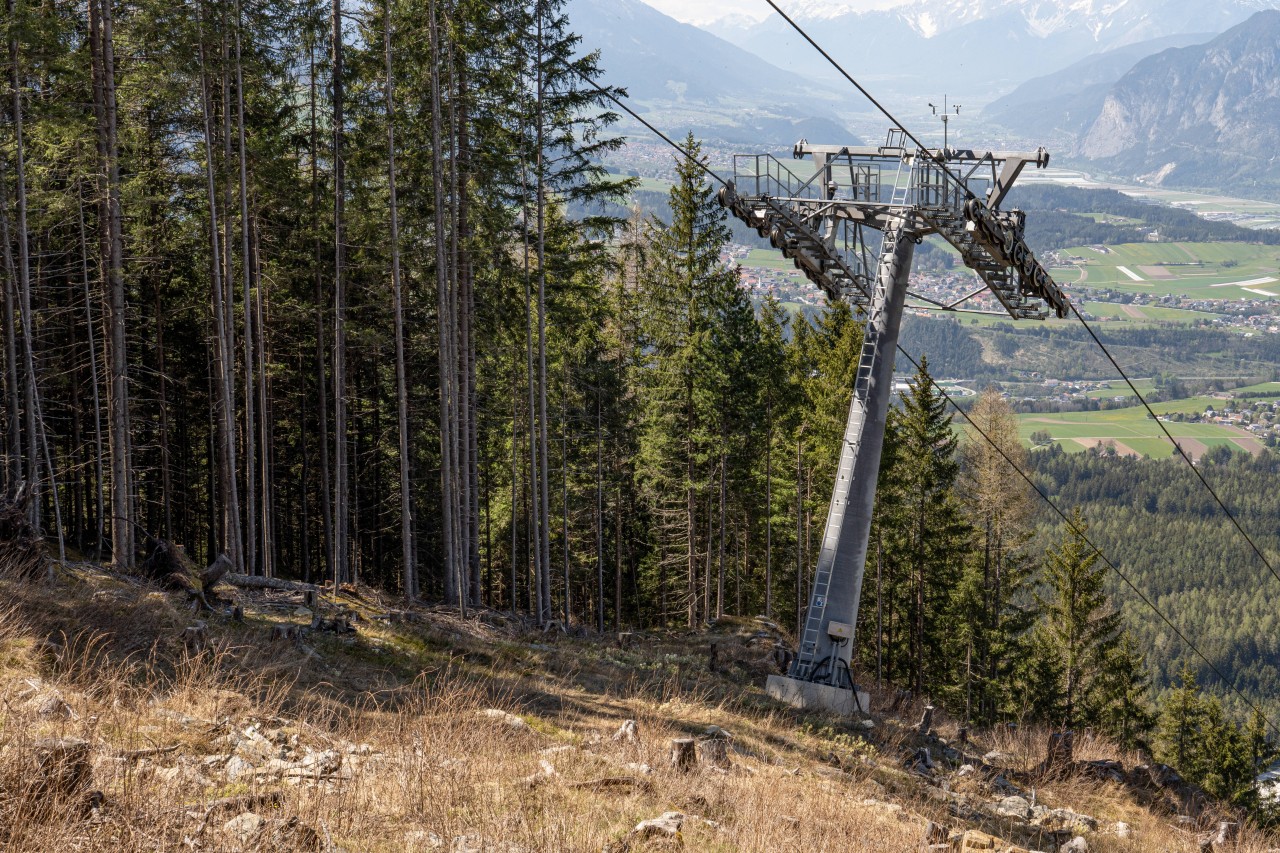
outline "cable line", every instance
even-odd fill
[[[1203,475],[1186,452],[1156,415],[1129,377],[1071,300],[1067,300],[1073,313],[1149,415],[1157,424],[1164,435],[1173,445],[1221,510],[1244,539],[1258,558],[1276,580],[1280,582],[1280,574]],[[795,21],[780,8],[774,0],[765,0],[777,13],[887,118],[921,149],[927,150],[923,144],[828,53]],[[959,181],[944,165],[940,164],[950,177]]]
[[[928,377],[930,385],[959,413],[968,425],[974,429],[1035,492],[1066,525],[1077,536],[1090,547],[1095,555],[1181,640],[1185,647],[1195,654],[1240,701],[1275,731],[1280,734],[1280,726],[1264,713],[1254,702],[1229,680],[1218,666],[1173,622],[1156,605],[1074,522],[1022,468],[978,425],[932,377]],[[578,70],[578,76],[642,124],[686,159],[696,165],[712,179],[727,187],[728,182],[661,131],[584,73]],[[920,364],[900,343],[896,348],[920,373]]]

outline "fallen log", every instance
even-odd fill
[[[221,576],[220,581],[237,587],[257,589],[267,589],[283,591],[318,592],[319,588],[314,584],[257,576],[251,576],[228,572]]]

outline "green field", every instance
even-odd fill
[[[1114,443],[1118,452],[1159,458],[1173,455],[1173,446],[1140,406],[1107,411],[1033,414],[1018,415],[1020,436],[1029,445],[1031,433],[1039,431],[1049,432],[1054,442],[1069,452],[1081,452],[1094,445]],[[1207,449],[1223,445],[1256,452],[1261,446],[1260,441],[1239,429],[1211,424],[1164,422],[1170,433],[1180,440],[1188,454],[1197,459]],[[1161,414],[1172,411],[1202,411],[1209,400],[1219,405],[1224,401],[1213,398],[1192,398],[1152,406]]]
[[[1158,295],[1173,294],[1207,299],[1280,298],[1280,247],[1241,243],[1155,243],[1123,244],[1099,248],[1078,247],[1065,250],[1062,255],[1084,259],[1083,266],[1063,267],[1052,271],[1056,278],[1066,284],[1076,283],[1128,292]]]
[[[1083,311],[1103,322],[1121,322],[1134,326],[1157,326],[1171,324],[1190,326],[1204,320],[1212,320],[1220,315],[1206,312],[1147,305],[1123,305],[1116,303],[1087,301],[1079,303]],[[1029,320],[1015,321],[1007,315],[968,314],[957,312],[953,315],[962,325],[989,326],[1001,323],[1015,323],[1021,327],[1042,322],[1054,325],[1076,325],[1077,321],[1073,315],[1061,321],[1052,316],[1043,321]]]

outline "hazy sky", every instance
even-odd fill
[[[753,17],[759,21],[773,12],[763,0],[643,0],[649,5],[678,20],[690,23],[702,23],[729,15]],[[887,8],[900,4],[906,0],[831,0],[831,5],[841,5],[863,10]],[[781,0],[782,9],[789,9],[797,4],[791,0]]]

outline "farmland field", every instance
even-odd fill
[[[1140,406],[1106,411],[1088,412],[1026,414],[1018,416],[1020,436],[1029,445],[1031,434],[1039,431],[1048,432],[1054,441],[1069,452],[1081,452],[1092,446],[1114,444],[1118,453],[1158,458],[1173,455],[1173,446]],[[1261,449],[1260,441],[1242,429],[1212,424],[1165,422],[1165,426],[1194,459],[1213,447],[1226,445],[1235,450],[1257,451]],[[1157,412],[1180,411],[1204,411],[1200,401],[1207,402],[1213,398],[1192,398],[1153,406]]]
[[[1063,250],[1062,256],[1083,259],[1083,265],[1059,268],[1052,271],[1057,280],[1113,289],[1117,291],[1157,295],[1172,294],[1209,299],[1280,298],[1280,247],[1241,243],[1141,243],[1092,248],[1080,247]]]

